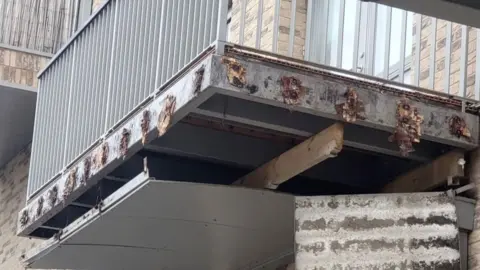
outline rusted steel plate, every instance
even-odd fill
[[[442,193],[416,193],[411,194],[362,195],[338,196],[297,197],[295,204],[295,220],[296,270],[359,269],[459,269],[460,263],[458,236],[454,201]]]

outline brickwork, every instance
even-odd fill
[[[437,27],[433,30],[432,18],[427,16],[421,16],[421,20],[420,65],[420,87],[429,88],[429,72],[430,68],[435,68],[434,75],[434,89],[438,91],[442,91],[457,95],[461,94],[459,87],[460,73],[461,38],[462,34],[461,24],[452,23],[450,71],[450,78],[449,89],[445,89],[445,84],[444,79],[446,75],[445,70],[446,65],[445,61],[446,41],[446,28],[447,22],[443,20],[437,20]],[[468,56],[467,55],[466,94],[467,97],[474,97],[475,68],[476,54],[476,29],[468,26],[468,42],[467,46]],[[430,67],[430,56],[431,46],[435,46],[435,56],[436,58],[435,67]],[[412,55],[415,56],[415,50],[416,46],[415,42],[416,28],[416,20],[413,26],[414,41]],[[436,30],[436,41],[432,45],[430,40],[432,32]],[[412,79],[417,73],[417,68],[412,64]]]
[[[295,33],[293,53],[293,57],[303,59],[306,33],[307,0],[296,0],[295,23]],[[275,4],[275,0],[264,0],[263,3],[261,28],[260,47],[261,50],[272,51],[273,43]],[[279,25],[277,31],[278,35],[277,48],[279,54],[287,55],[288,51],[291,11],[291,0],[280,0]],[[255,47],[257,39],[258,13],[258,1],[254,0],[247,0],[246,9],[244,33],[243,37],[244,41],[243,45],[251,47]],[[229,33],[229,41],[235,43],[239,43],[240,38],[241,6],[241,1],[234,0],[232,7],[232,17]]]
[[[31,240],[27,238],[16,237],[16,218],[18,213],[25,204],[30,153],[30,145],[14,158],[4,167],[0,169],[0,257],[0,269],[11,270],[19,270],[24,269],[21,263],[21,255],[26,251],[36,246],[40,240]]]
[[[24,85],[35,87],[38,85],[37,73],[45,66],[49,58],[42,56],[37,55],[13,50],[4,48],[0,48],[0,81],[6,81],[6,82]]]

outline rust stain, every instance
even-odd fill
[[[471,134],[469,129],[467,127],[465,120],[461,117],[457,115],[454,115],[450,117],[449,122],[449,130],[451,134],[460,138],[460,137],[471,138]]]
[[[408,100],[404,98],[397,103],[397,109],[396,113],[397,123],[396,128],[394,134],[389,137],[390,142],[396,141],[400,149],[401,156],[407,156],[409,153],[414,151],[413,143],[419,143],[421,135],[421,124],[423,123],[424,117],[418,113],[418,109],[411,105]]]
[[[37,208],[36,213],[37,217],[41,216],[41,215],[43,211],[44,198],[42,196],[40,197],[39,198],[37,202]]]
[[[143,146],[146,142],[150,124],[150,112],[149,110],[145,110],[143,113],[141,123],[142,141]]]
[[[66,181],[63,194],[63,200],[65,201],[70,194],[72,193],[76,186],[77,180],[77,175],[78,167],[74,167],[70,172]]]
[[[172,95],[168,95],[170,96],[167,96],[165,105],[159,116],[157,124],[158,134],[159,137],[165,134],[170,124],[172,116],[175,110],[176,106],[176,97]]]
[[[227,78],[230,84],[239,88],[243,88],[246,84],[246,70],[244,66],[239,63],[234,59],[223,57],[221,62],[227,66]]]
[[[205,65],[203,65],[195,72],[194,83],[194,94],[198,94],[198,92],[200,92],[204,76],[205,70]]]
[[[284,76],[280,78],[280,80],[282,91],[282,95],[284,103],[288,105],[294,105],[299,103],[300,98],[304,96],[305,94],[305,89],[302,85],[301,81],[294,77]]]
[[[128,148],[130,140],[130,136],[131,132],[127,128],[123,128],[120,143],[120,148],[119,146],[121,156],[124,158],[125,158],[128,152]]]
[[[109,147],[108,142],[105,142],[102,146],[101,154],[100,155],[100,164],[102,167],[106,165],[108,159],[109,151]]]
[[[48,197],[49,203],[51,207],[55,206],[58,200],[58,187],[59,186],[55,185],[49,190]]]
[[[91,162],[92,164],[91,157],[89,156],[87,157],[86,157],[83,163],[84,167],[83,166],[84,170],[83,175],[81,180],[81,184],[86,185],[87,182],[90,177],[91,169]]]
[[[354,122],[358,119],[363,120],[365,119],[365,109],[363,101],[360,100],[357,93],[354,88],[349,88],[345,94],[346,101],[347,102],[335,105],[336,110],[337,114],[341,115],[344,120],[348,122]]]
[[[99,150],[96,152],[92,161],[93,163],[93,167],[97,169],[104,167],[108,159],[109,149],[109,147],[108,142],[104,142]]]
[[[28,210],[23,210],[20,218],[20,222],[21,226],[23,226],[27,225],[30,219],[29,215]]]

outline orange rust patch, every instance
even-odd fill
[[[223,57],[221,62],[227,66],[227,78],[230,84],[239,88],[243,88],[246,84],[246,69],[239,63],[234,59]]]
[[[170,124],[172,116],[175,110],[176,106],[176,97],[172,95],[168,95],[166,99],[165,105],[160,114],[158,120],[157,124],[158,134],[159,137],[165,134]]]
[[[293,105],[298,104],[300,99],[305,95],[305,89],[302,85],[301,81],[294,77],[293,77],[284,76],[280,78],[280,80],[282,91],[282,95],[284,103],[288,105]]]
[[[409,152],[414,152],[413,143],[419,143],[421,135],[421,124],[423,123],[424,117],[418,113],[418,109],[412,106],[407,99],[404,98],[397,103],[397,109],[396,113],[397,123],[396,128],[394,134],[390,136],[389,141],[396,141],[400,149],[401,156],[407,156]]]
[[[121,156],[122,156],[124,159],[128,152],[128,148],[130,140],[130,132],[128,129],[124,128],[123,127],[120,143],[120,148],[119,146]]]
[[[75,167],[70,171],[67,179],[65,185],[63,195],[63,200],[65,201],[70,194],[72,193],[76,186],[77,180],[77,175],[78,167]]]
[[[335,105],[336,110],[337,114],[341,115],[344,120],[348,122],[354,122],[358,119],[363,120],[365,119],[365,108],[363,102],[358,98],[358,94],[353,88],[349,88],[345,94],[346,101],[347,102]]]
[[[142,119],[141,122],[142,140],[142,141],[143,146],[146,142],[147,136],[149,130],[150,122],[150,111],[146,110],[143,113]]]
[[[450,117],[449,122],[449,130],[451,134],[460,138],[460,137],[471,138],[471,133],[466,124],[465,120],[461,117],[457,115],[454,115]]]

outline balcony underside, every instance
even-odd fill
[[[2,81],[0,81],[0,163],[0,167],[7,163],[9,161],[32,140],[34,118],[35,112],[35,105],[37,93],[33,88],[21,85],[13,84]]]
[[[345,146],[338,156],[313,167],[279,187],[279,191],[296,194],[313,195],[375,192],[399,175],[452,149],[474,149],[478,144],[478,115],[462,112],[455,100],[397,91],[369,82],[336,76],[312,66],[297,66],[282,60],[276,62],[231,54],[231,58],[224,58],[214,55],[207,56],[156,95],[150,97],[137,111],[106,135],[104,139],[77,159],[71,168],[56,179],[19,213],[18,234],[49,238],[93,207],[100,205],[102,200],[147,168],[152,176],[158,179],[227,185],[300,142],[337,121],[343,121],[335,108],[345,102],[344,92],[353,88],[364,105],[363,119],[345,125]],[[407,103],[425,117],[421,127],[423,135],[419,143],[414,144],[415,151],[403,158],[396,143],[388,141],[388,137],[395,131],[397,102],[406,98]],[[459,116],[471,133],[470,138],[452,135],[449,118]],[[288,90],[284,83],[293,78],[301,89],[297,100],[284,100]],[[160,138],[158,129],[167,131]]]

